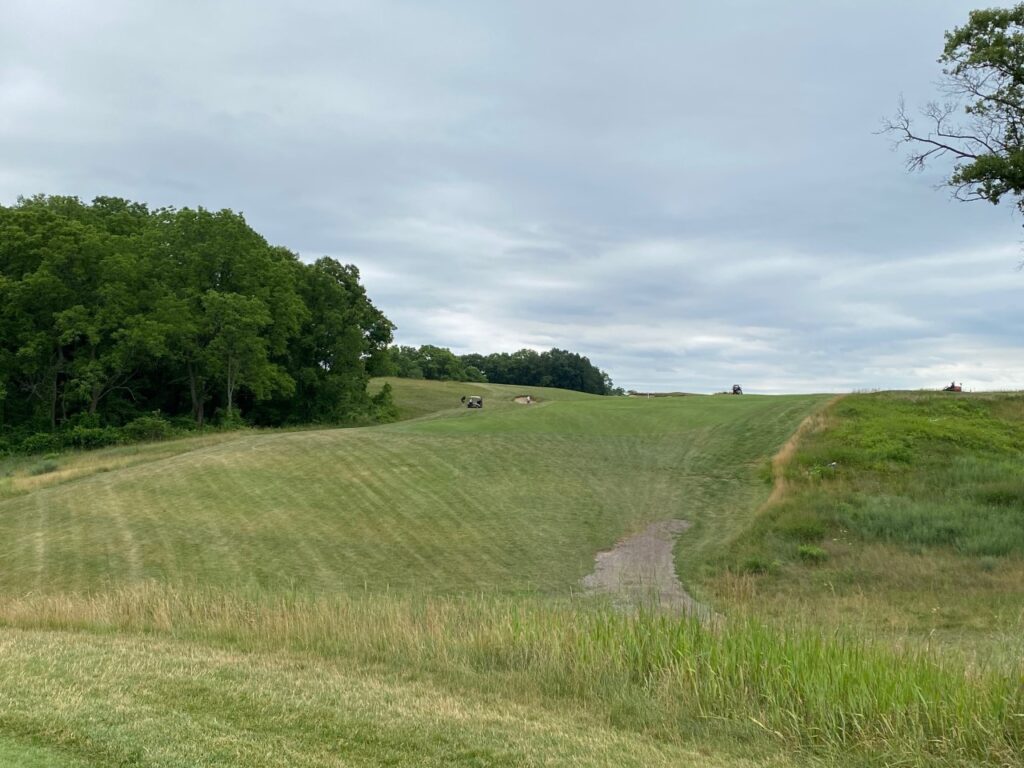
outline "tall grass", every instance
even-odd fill
[[[839,633],[825,634],[810,628],[779,630],[749,619],[711,625],[652,612],[627,615],[598,607],[490,597],[464,598],[264,596],[212,591],[182,591],[151,585],[88,596],[0,597],[0,623],[12,627],[161,634],[187,640],[225,644],[241,650],[300,652],[422,672],[450,684],[509,690],[520,696],[575,700],[621,724],[673,740],[700,723],[707,729],[757,730],[794,747],[855,754],[886,764],[1017,765],[1024,753],[1024,665],[1001,669],[970,668],[951,655],[936,656],[923,649],[894,650]]]
[[[794,561],[799,544],[816,543],[829,536],[849,535],[863,542],[892,544],[914,551],[937,547],[968,556],[1024,556],[1024,470],[1019,459],[1024,451],[1024,394],[1002,393],[951,397],[944,393],[899,393],[848,396],[832,404],[818,425],[800,435],[799,443],[773,466],[775,493],[743,544],[765,557]]]

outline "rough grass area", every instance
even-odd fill
[[[203,755],[206,765],[328,765],[332,759],[410,764],[501,764],[740,765],[826,761],[841,765],[1017,765],[1024,746],[1024,666],[966,669],[963,660],[912,649],[892,650],[848,636],[802,627],[779,631],[745,619],[709,627],[692,620],[649,614],[626,615],[590,605],[567,605],[533,599],[425,599],[389,596],[323,599],[258,597],[147,587],[86,598],[44,597],[0,600],[0,622],[24,630],[0,632],[6,674],[0,677],[0,727],[24,739],[48,737],[75,754],[114,761],[143,748],[154,766]],[[694,742],[714,747],[714,758],[691,751]],[[278,745],[273,758],[261,751],[268,737]],[[52,630],[77,630],[88,634],[54,634]]]
[[[719,582],[719,593],[765,608],[772,604],[780,614],[812,611],[836,623],[860,622],[887,629],[929,633],[940,638],[996,632],[996,638],[1021,632],[1024,623],[1024,394],[915,393],[854,394],[835,403],[803,438],[775,478],[786,490],[761,512],[752,529],[738,541],[731,555],[732,575]],[[737,572],[754,575],[748,584],[737,578]]]
[[[0,502],[5,499],[101,473],[168,458],[203,447],[240,439],[249,433],[237,432],[216,432],[164,442],[145,443],[86,451],[81,450],[37,456],[14,456],[0,457]]]

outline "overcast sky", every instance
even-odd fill
[[[691,1],[477,0],[422,2],[170,2],[3,0],[0,10],[0,204],[31,194],[115,195],[151,204],[242,210],[255,230],[311,260],[325,254],[359,266],[372,300],[397,324],[398,343],[444,345],[459,353],[559,347],[582,352],[625,388],[709,392],[740,383],[750,392],[848,391],[854,389],[939,387],[955,379],[974,389],[1024,388],[1022,219],[1008,206],[957,203],[936,188],[943,171],[908,176],[901,153],[875,132],[902,92],[911,106],[934,98],[944,31],[963,22],[981,0]]]

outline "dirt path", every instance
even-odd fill
[[[648,605],[664,609],[708,617],[712,614],[707,607],[693,599],[684,589],[675,572],[672,552],[676,537],[690,527],[690,523],[683,520],[669,520],[651,524],[644,531],[619,541],[612,550],[598,553],[595,559],[595,571],[581,580],[588,593],[610,595],[616,605],[626,608]]]

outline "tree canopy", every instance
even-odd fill
[[[946,33],[944,50],[938,61],[943,65],[941,86],[946,101],[929,103],[917,118],[911,116],[901,100],[897,114],[884,122],[884,131],[894,136],[897,143],[909,145],[912,149],[907,161],[909,170],[919,170],[935,160],[951,160],[952,167],[946,180],[957,198],[963,200],[986,200],[996,205],[1006,196],[1013,198],[1016,206],[1024,212],[1024,3],[1011,7],[971,11],[967,24]]]
[[[201,425],[212,415],[270,425],[313,422],[338,423],[368,416],[375,406],[367,394],[368,369],[388,348],[394,327],[368,298],[355,268],[326,257],[308,265],[286,248],[271,246],[236,212],[165,208],[150,210],[146,205],[102,196],[87,204],[74,197],[36,196],[0,209],[0,430],[24,434],[79,425],[118,426],[154,411]]]
[[[430,345],[418,347],[398,346],[389,348],[387,359],[380,372],[407,378],[418,378],[432,380],[472,381],[561,388],[596,394],[614,394],[620,391],[615,388],[608,374],[594,366],[586,356],[555,348],[541,352],[525,348],[513,353],[504,353],[455,355],[451,350]]]

